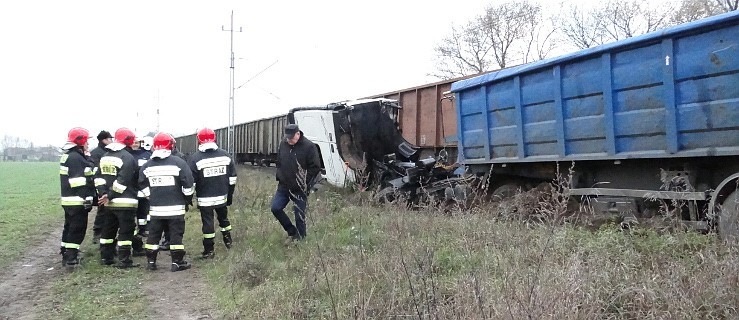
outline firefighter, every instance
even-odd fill
[[[157,270],[156,261],[159,249],[159,243],[162,233],[162,226],[167,225],[170,233],[171,267],[172,272],[184,270],[190,268],[190,264],[184,260],[185,252],[183,242],[183,236],[185,228],[185,206],[191,201],[193,193],[193,176],[187,163],[182,159],[172,155],[172,150],[174,138],[169,134],[160,132],[154,137],[152,158],[139,170],[139,187],[144,196],[149,198],[149,213],[151,221],[148,226],[150,230],[146,244],[147,270]]]
[[[120,128],[115,133],[115,141],[106,146],[107,151],[100,161],[100,170],[95,183],[98,189],[99,199],[99,205],[105,207],[103,221],[103,227],[100,240],[101,263],[105,265],[113,265],[116,249],[114,244],[117,232],[118,256],[118,268],[129,268],[138,266],[131,258],[131,249],[134,239],[136,224],[135,220],[138,203],[137,194],[138,166],[134,157],[130,154],[130,150],[135,140],[135,134],[130,129]]]
[[[137,226],[137,230],[133,244],[133,256],[141,256],[145,255],[145,252],[142,239],[146,239],[146,232],[148,208],[149,204],[147,199],[140,193],[138,195],[138,204],[136,216]],[[150,159],[151,155],[150,148],[151,150],[151,144],[147,146],[145,142],[145,137],[137,137],[131,148],[131,154],[137,162],[138,167],[137,171]]]
[[[75,266],[79,264],[78,253],[86,232],[87,224],[87,214],[92,206],[94,192],[92,180],[94,172],[94,165],[84,154],[89,136],[89,132],[85,129],[77,127],[72,129],[68,133],[67,143],[62,148],[64,152],[60,159],[61,204],[65,213],[65,221],[61,240],[62,265],[67,266]]]
[[[203,128],[197,132],[198,151],[189,156],[189,164],[195,180],[197,203],[201,213],[204,250],[200,258],[214,258],[214,239],[216,235],[214,224],[214,210],[217,217],[224,244],[229,249],[233,243],[231,233],[232,227],[228,218],[228,210],[227,206],[231,204],[237,178],[234,162],[224,150],[218,148],[215,138],[215,132],[208,128]]]
[[[107,130],[103,130],[98,133],[97,137],[98,143],[97,147],[90,151],[90,155],[95,166],[94,170],[99,172],[99,163],[101,158],[105,155],[106,151],[105,146],[113,142],[113,136]],[[98,207],[93,224],[93,240],[97,243],[99,239],[102,228],[103,207]],[[92,205],[97,205],[97,194]]]

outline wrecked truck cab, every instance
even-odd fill
[[[335,186],[344,187],[358,183],[366,186],[371,174],[371,168],[373,160],[381,160],[386,154],[395,154],[400,158],[407,161],[416,161],[418,148],[404,139],[398,127],[397,118],[399,106],[395,100],[385,99],[365,99],[333,103],[323,106],[293,108],[288,115],[289,122],[298,124],[305,136],[317,145],[325,172],[326,181]]]

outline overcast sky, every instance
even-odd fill
[[[159,129],[176,134],[191,133],[201,126],[222,127],[228,124],[229,69],[229,33],[221,30],[222,25],[229,29],[230,12],[234,9],[234,26],[243,28],[243,32],[233,34],[236,59],[236,86],[240,85],[276,61],[274,65],[236,91],[235,123],[281,114],[294,107],[320,104],[382,93],[437,81],[426,74],[434,71],[433,48],[450,30],[452,23],[462,24],[481,11],[490,1],[386,0],[359,1],[66,1],[0,1],[0,107],[0,133],[28,139],[37,144],[62,145],[71,126],[88,128],[93,136],[101,129],[113,131],[122,126],[144,132],[157,130],[156,109],[160,110]]]

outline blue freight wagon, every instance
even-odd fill
[[[737,181],[739,177],[739,10],[724,14],[550,59],[509,68],[453,83],[452,88],[457,108],[459,140],[458,157],[472,172],[489,173],[493,194],[503,195],[517,188],[552,179],[560,166],[566,169],[574,162],[571,195],[599,198],[599,209],[647,214],[651,202],[643,199],[682,199],[691,203],[682,217],[703,226],[708,218],[719,216],[719,232],[739,234],[739,223]]]

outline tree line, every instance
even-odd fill
[[[447,79],[499,69],[544,59],[549,57],[628,38],[676,25],[735,10],[739,5],[739,0],[668,0],[647,2],[642,0],[609,0],[586,6],[561,2],[556,10],[545,9],[538,3],[526,0],[516,0],[488,5],[483,12],[464,24],[452,26],[450,32],[434,48],[437,70],[431,75],[443,79]]]

